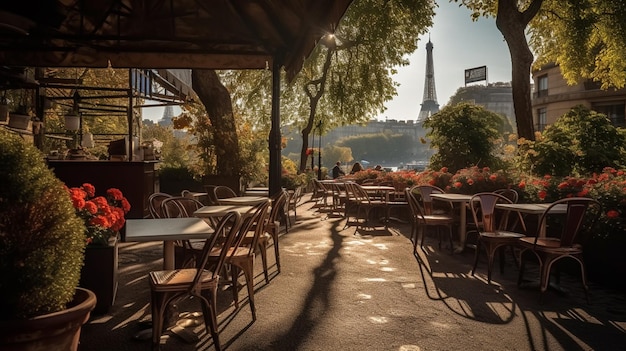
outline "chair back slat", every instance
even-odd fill
[[[165,193],[157,192],[159,193],[154,193],[150,195],[148,199],[149,209],[150,214],[152,218],[162,218],[165,216],[162,210],[161,203],[162,205],[163,200],[167,199],[172,197],[172,195]]]
[[[510,199],[504,196],[494,192],[484,192],[476,194],[471,198],[469,203],[471,212],[476,226],[480,231],[487,232],[493,232],[497,230],[502,230],[507,229],[510,211],[497,211],[496,204],[501,203],[513,203]]]
[[[236,211],[231,211],[221,218],[215,228],[214,234],[206,240],[201,255],[201,259],[197,261],[197,272],[193,282],[190,288],[190,293],[199,297],[200,291],[200,284],[202,279],[203,273],[207,266],[211,252],[219,245],[223,245],[218,258],[210,268],[212,278],[218,277],[222,269],[228,252],[241,226],[241,215]]]
[[[231,247],[232,247],[231,254],[235,254],[237,250],[242,244],[247,235],[247,232],[254,231],[254,236],[248,247],[249,250],[248,255],[254,255],[254,251],[258,243],[259,236],[263,233],[268,216],[268,209],[270,205],[270,201],[268,198],[267,200],[259,203],[251,208],[243,217],[242,224]]]
[[[584,229],[590,230],[595,224],[600,215],[601,209],[601,204],[596,200],[590,198],[576,197],[571,198],[567,198],[555,201],[544,211],[539,221],[537,237],[539,237],[539,230],[543,227],[545,228],[551,211],[557,206],[566,205],[567,207],[563,220],[563,224],[557,234],[561,247],[570,247],[576,243],[578,237]]]

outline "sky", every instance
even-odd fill
[[[487,66],[488,83],[511,82],[511,67],[509,51],[502,35],[496,27],[495,19],[482,17],[473,23],[470,17],[471,12],[466,7],[461,7],[456,3],[450,3],[446,0],[439,0],[435,13],[434,24],[427,34],[420,37],[417,50],[409,56],[410,65],[399,67],[394,80],[401,85],[397,88],[398,95],[391,101],[386,103],[387,110],[378,116],[378,120],[392,119],[399,120],[416,120],[423,100],[426,65],[426,44],[429,38],[433,45],[434,74],[437,99],[441,109],[458,89],[464,86],[464,73],[465,69],[483,66]],[[475,85],[485,85],[486,81],[469,83]]]
[[[487,65],[489,83],[511,81],[511,66],[509,52],[502,35],[496,27],[494,18],[481,18],[473,23],[468,9],[446,0],[437,0],[439,7],[435,9],[434,25],[427,34],[420,37],[417,50],[408,57],[410,65],[399,67],[394,79],[399,85],[395,98],[385,104],[386,110],[375,119],[382,120],[388,119],[403,120],[416,120],[423,100],[426,64],[426,44],[429,39],[433,44],[433,53],[436,91],[440,108],[444,106],[459,88],[464,86],[464,73],[465,69]],[[143,117],[157,121],[163,116],[163,107],[143,108]],[[178,115],[181,110],[175,106],[174,115]],[[474,85],[487,83],[483,81],[470,84]]]

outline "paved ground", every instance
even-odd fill
[[[344,229],[345,219],[319,214],[309,203],[299,207],[297,224],[280,238],[282,274],[273,274],[269,285],[263,279],[258,260],[255,297],[258,319],[252,322],[245,289],[240,291],[241,308],[234,310],[230,291],[219,292],[218,321],[223,348],[227,350],[396,350],[400,351],[467,350],[626,350],[626,295],[591,284],[592,305],[587,305],[579,281],[563,276],[560,284],[568,290],[566,294],[549,291],[540,305],[538,291],[516,287],[517,271],[512,263],[507,264],[504,276],[495,271],[491,286],[486,283],[484,260],[474,278],[470,275],[473,251],[453,255],[445,248],[439,249],[434,237],[426,239],[427,246],[416,257],[412,253],[408,225],[394,222],[387,231],[383,226],[356,232],[353,226]],[[134,336],[145,327],[141,322],[149,319],[149,291],[146,273],[162,266],[162,252],[160,243],[124,243],[120,251],[120,286],[115,304],[108,314],[94,316],[83,328],[80,350],[150,350],[150,342],[134,340]],[[201,317],[193,316],[186,329],[199,337],[198,342],[188,343],[170,333],[162,341],[162,350],[214,350],[212,339],[206,335]],[[180,305],[180,311],[198,311],[199,307],[194,300]],[[268,256],[273,260],[273,249]]]

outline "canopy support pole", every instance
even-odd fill
[[[281,163],[281,143],[280,120],[280,77],[282,61],[275,56],[273,61],[272,74],[272,98],[271,121],[271,127],[269,139],[269,195],[273,196],[277,194],[281,191],[281,172],[282,168]]]

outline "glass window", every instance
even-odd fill
[[[612,124],[617,127],[626,127],[626,104],[620,101],[620,102],[592,104],[592,109],[597,112],[604,114],[610,119]]]
[[[546,108],[539,108],[537,111],[537,131],[543,132],[546,126],[547,113]]]
[[[537,82],[538,88],[538,92],[537,96],[540,97],[549,95],[548,94],[548,78],[547,74],[542,76],[538,77],[538,84]]]

